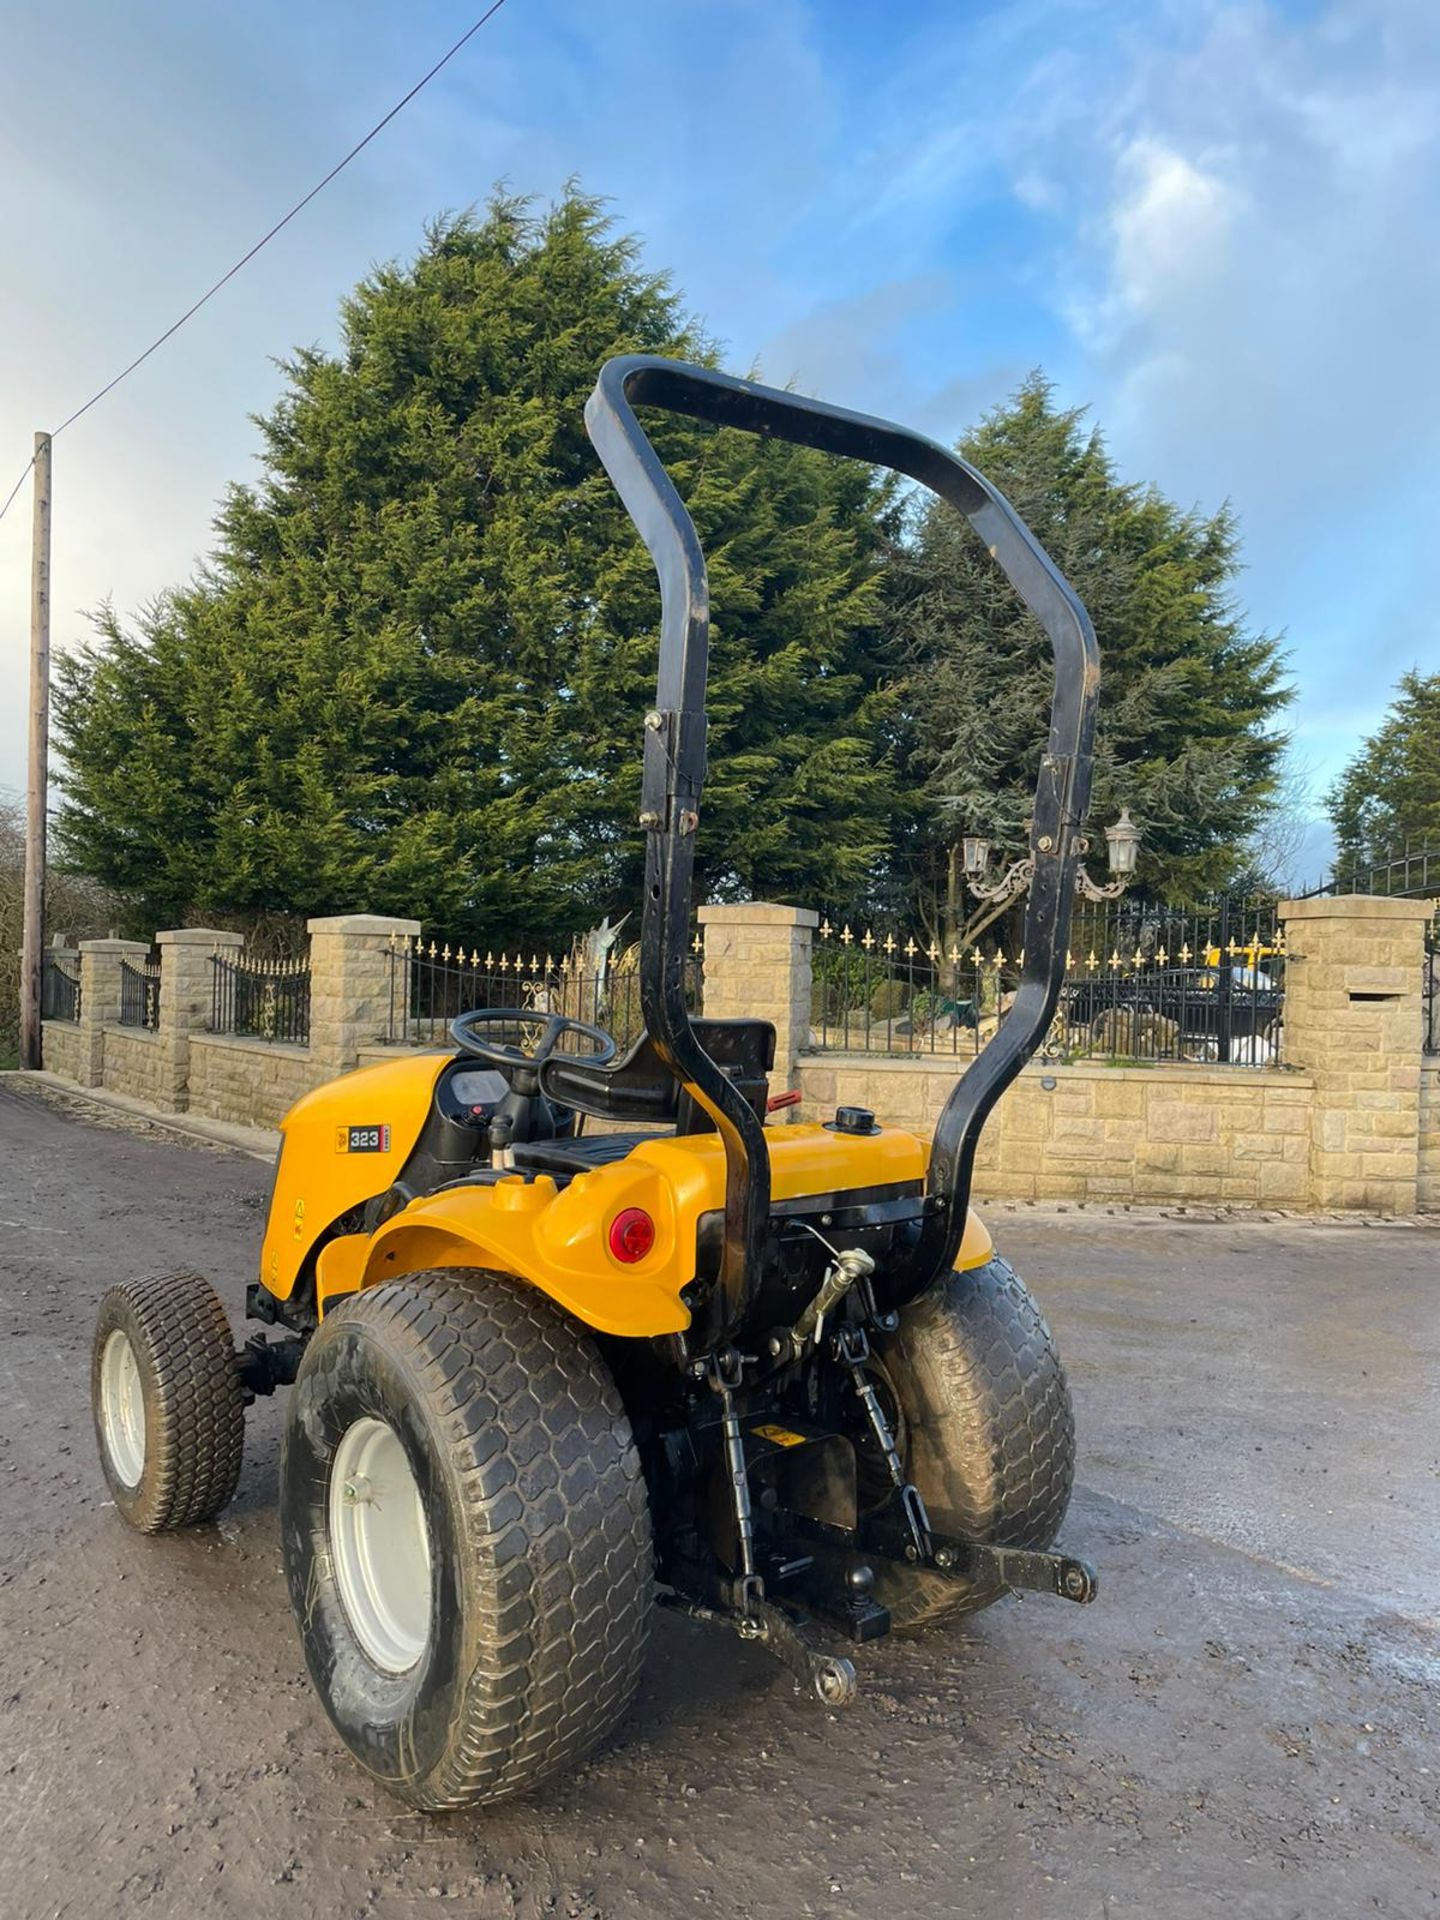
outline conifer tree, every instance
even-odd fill
[[[502,195],[484,213],[436,223],[412,264],[378,269],[344,302],[340,351],[303,350],[285,365],[285,393],[261,426],[263,477],[231,490],[217,521],[217,548],[201,573],[129,624],[105,610],[94,643],[62,664],[56,704],[65,765],[59,835],[71,864],[124,894],[146,922],[366,909],[414,915],[443,933],[545,948],[629,902],[640,873],[639,774],[643,715],[653,698],[659,599],[652,567],[583,431],[582,407],[602,363],[615,352],[654,351],[713,362],[714,350],[593,199],[572,188],[547,213]],[[822,899],[857,888],[885,850],[893,775],[886,759],[877,582],[890,496],[866,469],[664,415],[646,421],[694,515],[709,557],[713,614],[709,783],[698,845],[700,894]]]
[[[1231,596],[1238,567],[1236,527],[1228,507],[1208,517],[1182,512],[1157,491],[1120,481],[1098,431],[1085,428],[1082,411],[1058,408],[1049,382],[1037,373],[961,442],[960,451],[1006,494],[1077,591],[1094,621],[1101,651],[1102,680],[1092,806],[1092,872],[1105,877],[1104,827],[1126,804],[1143,833],[1140,882],[1169,899],[1187,899],[1243,870],[1245,842],[1272,795],[1285,740],[1274,723],[1287,698],[1277,644],[1247,630]],[[888,596],[893,637],[907,661],[902,728],[904,760],[917,801],[901,863],[906,890],[916,890],[948,937],[973,934],[978,919],[955,874],[963,833],[982,833],[1008,858],[1021,854],[1046,729],[1053,672],[1048,643],[961,516],[937,503],[924,512],[912,541],[891,571]]]
[[[1376,733],[1366,740],[1327,795],[1327,807],[1336,833],[1338,870],[1354,874],[1392,860],[1404,851],[1408,840],[1440,849],[1440,673],[1425,675],[1414,669],[1402,675],[1388,713]]]

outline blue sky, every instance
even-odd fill
[[[1321,787],[1380,717],[1400,671],[1440,666],[1429,574],[1440,513],[1440,9],[1430,0],[1290,0],[1238,5],[1159,1],[635,0],[509,0],[502,13],[340,180],[157,358],[56,445],[56,644],[84,636],[83,610],[107,596],[130,609],[191,570],[225,482],[251,472],[257,437],[247,418],[279,390],[273,359],[299,343],[333,341],[337,300],[373,261],[409,252],[427,215],[483,199],[497,178],[545,197],[571,175],[604,194],[727,347],[730,364],[952,437],[1038,363],[1069,402],[1090,404],[1124,473],[1208,509],[1229,496],[1241,517],[1248,570],[1240,594],[1254,624],[1285,635],[1299,696],[1291,717],[1298,761]],[[7,7],[0,89],[0,486],[7,488],[32,439],[100,385],[307,188],[473,18],[478,4],[318,0],[304,6],[134,0],[125,8],[52,0],[45,9]],[[29,506],[19,502],[0,530],[0,784],[22,785]]]

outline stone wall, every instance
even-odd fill
[[[1440,1212],[1440,1060],[1435,1060],[1422,1066],[1420,1080],[1420,1141],[1419,1145],[1418,1204],[1421,1211]]]
[[[81,1033],[77,1023],[47,1019],[43,1024],[42,1045],[42,1058],[45,1069],[71,1080],[79,1081],[82,1050]]]
[[[415,1052],[430,1051],[449,1051],[448,1046],[443,1047],[438,1042],[435,1047],[430,1049],[397,1045],[379,1044],[358,1049],[355,1064],[360,1067],[379,1065],[392,1060],[414,1056]]]
[[[159,1107],[170,1107],[164,1050],[159,1034],[145,1029],[112,1025],[103,1029],[102,1085],[125,1096]]]
[[[276,1127],[291,1104],[330,1076],[306,1049],[235,1036],[193,1034],[190,1038],[188,1110],[220,1120],[259,1127]]]
[[[418,923],[379,916],[347,916],[310,922],[313,994],[311,1045],[298,1047],[205,1030],[212,1011],[213,962],[217,953],[236,953],[243,943],[240,934],[209,928],[170,929],[156,935],[161,958],[156,1029],[120,1026],[122,968],[143,964],[151,949],[144,943],[110,939],[80,943],[81,1003],[78,1023],[46,1022],[43,1059],[47,1069],[87,1087],[104,1087],[168,1112],[192,1112],[243,1125],[274,1127],[304,1092],[356,1066],[361,1046],[371,1044],[387,1025],[391,940],[419,933]]]
[[[1309,1133],[1313,1086],[1308,1075],[1240,1068],[1159,1066],[1152,1069],[1030,1065],[1004,1096],[982,1132],[976,1167],[976,1193],[984,1197],[1120,1203],[1185,1203],[1303,1209],[1309,1204]],[[865,1105],[885,1120],[929,1135],[966,1059],[909,1061],[862,1055],[826,1054],[802,1057],[798,1072],[802,1119],[825,1119],[837,1104]]]
[[[977,1192],[998,1196],[1106,1201],[1173,1201],[1405,1215],[1440,1204],[1436,1072],[1421,1065],[1424,933],[1434,905],[1409,899],[1340,896],[1281,903],[1287,946],[1284,1068],[1260,1070],[1182,1065],[1118,1069],[1095,1064],[1028,1067],[1004,1098],[981,1136],[976,1168]],[[808,1052],[796,1064],[805,1114],[850,1101],[929,1133],[962,1063]]]
[[[1006,1095],[982,1134],[975,1178],[980,1195],[1109,1203],[1183,1203],[1404,1214],[1440,1207],[1440,1061],[1420,1055],[1425,903],[1358,897],[1289,903],[1284,1067],[1030,1065]],[[81,1021],[45,1023],[45,1064],[85,1086],[107,1086],[160,1108],[272,1128],[301,1094],[344,1071],[410,1051],[385,1046],[393,941],[418,932],[416,923],[371,915],[312,921],[312,1031],[308,1049],[207,1032],[212,954],[239,937],[201,928],[162,932],[158,1032],[119,1027],[121,969],[149,952],[143,944],[113,940],[81,943]],[[965,1060],[808,1052],[813,913],[767,903],[703,908],[706,1014],[767,1017],[778,1029],[773,1089],[799,1087],[803,1105],[775,1119],[823,1117],[838,1104],[868,1105],[884,1119],[929,1134]]]

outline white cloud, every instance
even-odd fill
[[[1367,498],[1392,477],[1395,462],[1434,460],[1440,384],[1432,343],[1440,284],[1440,255],[1423,240],[1440,215],[1434,82],[1440,50],[1435,19],[1398,0],[1336,0],[1320,29],[1289,25],[1271,8],[1218,8],[1186,49],[1148,49],[1097,118],[1098,137],[1087,141],[1072,128],[1063,144],[1081,243],[1064,261],[1070,313],[1103,381],[1101,400],[1115,435],[1141,458],[1181,467],[1200,493],[1236,493],[1251,524],[1277,532],[1307,506],[1334,512],[1340,472],[1361,476]]]
[[[1133,315],[1159,314],[1176,301],[1188,298],[1223,266],[1234,218],[1234,195],[1222,180],[1151,136],[1130,141],[1116,165],[1122,191],[1112,214],[1114,276],[1118,295]]]
[[[1383,689],[1409,664],[1440,665],[1440,645],[1427,584],[1435,536],[1427,504],[1440,495],[1440,360],[1434,346],[1440,302],[1440,9],[1403,0],[1334,0],[1322,13],[1290,18],[1273,4],[1193,8],[1170,39],[1132,44],[1128,63],[1093,64],[1089,93],[1015,169],[1016,191],[1033,202],[1037,169],[1065,210],[1051,259],[1055,305],[1074,337],[1064,384],[1092,404],[1125,471],[1209,506],[1228,496],[1239,512],[1250,570],[1243,592],[1254,616],[1287,633],[1301,698],[1297,730],[1321,753],[1327,778],[1351,749]]]
[[[1297,9],[1283,0],[1113,0],[1091,7],[1018,0],[995,13],[969,11],[950,35],[917,32],[873,93],[866,131],[833,189],[853,209],[856,244],[885,245],[888,266],[916,273],[948,247],[956,295],[949,333],[932,329],[955,366],[990,374],[1042,357],[1067,399],[1090,403],[1124,472],[1209,508],[1228,498],[1239,512],[1249,570],[1241,590],[1256,624],[1287,633],[1300,697],[1294,723],[1321,757],[1321,786],[1352,749],[1393,678],[1408,665],[1440,666],[1429,574],[1440,491],[1440,246],[1440,8],[1431,0],[1326,0]],[[1005,195],[1030,242],[1025,261],[994,289],[975,259],[976,218],[994,217]],[[1049,308],[1063,343],[976,351],[968,321],[998,295],[1028,341],[1031,309]],[[876,318],[858,303],[826,312],[828,326]]]

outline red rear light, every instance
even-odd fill
[[[608,1236],[610,1249],[616,1259],[627,1264],[638,1262],[650,1252],[655,1242],[655,1224],[650,1215],[639,1207],[631,1207],[620,1212],[611,1223]]]

